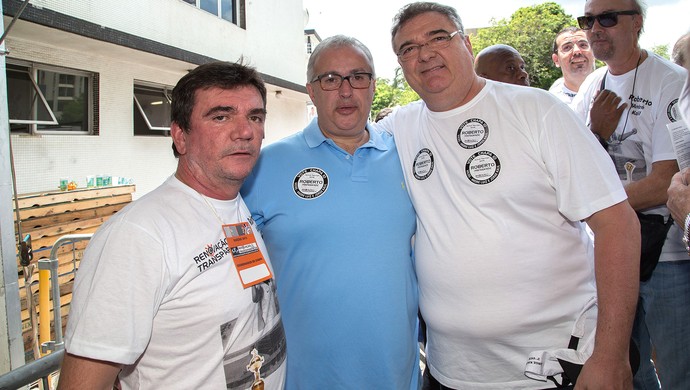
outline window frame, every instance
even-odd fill
[[[16,64],[12,62],[8,61],[8,65],[27,68],[23,69],[6,68],[6,72],[14,72],[23,73],[27,75],[33,87],[34,92],[51,118],[53,121],[44,121],[37,119],[13,119],[9,118],[9,124],[23,124],[34,125],[38,124],[53,125],[59,124],[51,108],[35,80],[35,74],[31,72],[31,68],[24,65]],[[32,110],[37,117],[36,112],[39,108],[37,107]],[[9,110],[8,112],[8,118],[10,115]]]
[[[150,82],[138,80],[134,80],[132,91],[132,93],[134,104],[134,109],[138,110],[139,114],[143,119],[148,129],[142,132],[137,130],[136,122],[133,117],[133,136],[170,136],[170,127],[166,127],[154,126],[143,108],[136,95],[136,89],[145,89],[156,92],[161,92],[164,98],[168,100],[168,105],[171,105],[172,99],[171,97],[173,86],[158,84]],[[134,111],[132,115],[137,115]]]
[[[20,67],[27,68],[22,70],[14,69],[8,70],[6,67],[6,71],[16,71],[25,72],[29,77],[54,122],[49,123],[45,121],[35,120],[10,120],[9,124],[24,124],[28,125],[28,131],[14,130],[10,129],[11,134],[50,135],[98,135],[95,123],[96,112],[98,108],[94,106],[96,91],[96,84],[97,74],[93,72],[65,67],[7,58],[7,64],[16,67]],[[36,81],[39,71],[50,72],[58,74],[58,88],[61,87],[60,76],[65,75],[84,77],[86,80],[86,85],[85,89],[86,99],[85,105],[86,125],[87,129],[78,131],[66,130],[62,130],[40,129],[39,126],[46,125],[60,125],[48,101],[38,85]],[[60,95],[55,97],[56,101],[63,100]]]
[[[245,0],[229,0],[232,4],[232,14],[231,16],[232,20],[227,19],[223,17],[223,13],[222,4],[223,0],[213,0],[217,2],[217,8],[215,13],[207,10],[201,7],[201,0],[182,0],[189,4],[194,6],[200,10],[211,14],[219,18],[235,25],[239,27],[244,29],[246,21],[245,14]]]

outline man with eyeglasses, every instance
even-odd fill
[[[306,87],[318,115],[304,130],[264,148],[254,171],[247,180],[241,192],[263,236],[274,266],[288,349],[286,389],[417,389],[420,381],[417,317],[418,306],[417,283],[413,265],[411,242],[416,226],[415,213],[405,186],[396,147],[390,135],[379,131],[368,120],[375,89],[375,71],[371,53],[361,42],[353,38],[339,35],[326,39],[317,45],[308,61]]]
[[[516,49],[511,46],[503,44],[495,44],[487,47],[481,50],[477,55],[475,59],[475,72],[480,76],[491,80],[526,86],[530,86],[529,75],[525,68],[525,63],[522,57]]]
[[[552,58],[555,66],[561,69],[563,77],[560,78],[553,83],[549,90],[553,94],[567,104],[571,103],[581,85],[588,75],[594,71],[595,67],[595,63],[594,56],[584,31],[576,27],[566,27],[557,34],[554,40]]]
[[[474,73],[471,43],[454,8],[436,3],[416,2],[403,7],[394,19],[391,42],[408,83],[423,99],[399,108],[379,123],[395,135],[407,187],[417,213],[418,226],[415,241],[415,263],[419,280],[421,313],[427,324],[427,365],[432,389],[542,389],[569,381],[556,372],[554,354],[569,354],[585,365],[576,383],[582,388],[623,389],[632,385],[632,374],[628,360],[628,347],[637,294],[637,259],[639,255],[639,225],[607,155],[572,111],[546,91],[487,80]],[[585,230],[583,220],[600,236],[608,238],[594,249]],[[579,317],[582,333],[576,350],[566,350]]]
[[[658,245],[643,245],[640,263],[641,273],[639,300],[632,338],[639,344],[641,363],[639,371],[635,376],[635,388],[660,388],[651,358],[654,349],[657,363],[656,369],[663,388],[674,389],[686,388],[690,382],[690,315],[690,262],[682,241],[682,230],[669,219],[669,212],[665,205],[671,178],[679,170],[667,125],[679,119],[678,100],[686,74],[682,68],[639,46],[639,38],[643,31],[646,8],[642,2],[633,0],[590,0],[585,3],[584,16],[578,17],[578,24],[585,30],[595,57],[607,64],[587,77],[571,106],[586,122],[608,152],[615,165],[632,207],[638,212],[643,232],[643,244],[653,242],[652,237],[659,236]]]

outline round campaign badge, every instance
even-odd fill
[[[305,199],[313,199],[318,197],[325,193],[328,187],[329,181],[327,174],[323,170],[313,167],[312,167],[301,170],[295,177],[293,181],[293,190],[298,197]]]
[[[457,132],[457,141],[462,148],[467,149],[473,149],[479,147],[487,140],[489,133],[488,125],[482,120],[477,118],[473,118],[467,120],[460,125]]]
[[[672,101],[669,104],[667,108],[667,115],[669,119],[671,122],[675,122],[678,120],[679,116],[678,107],[678,103],[679,99],[677,98]]]
[[[481,185],[490,183],[496,179],[500,172],[501,168],[500,160],[492,152],[486,151],[479,151],[471,156],[466,163],[465,169],[468,179],[475,184],[481,184]]]
[[[433,153],[429,149],[425,148],[419,151],[416,156],[413,163],[413,171],[414,177],[418,180],[424,180],[428,178],[431,174],[434,168],[434,162]]]

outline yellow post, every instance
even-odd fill
[[[50,315],[51,311],[50,298],[50,269],[39,269],[39,344],[42,345],[43,343],[51,340],[50,323]]]

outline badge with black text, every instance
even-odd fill
[[[501,167],[500,161],[496,155],[488,151],[479,151],[471,156],[466,163],[465,169],[467,177],[472,183],[481,185],[490,183],[496,179],[500,173]]]
[[[487,139],[489,135],[489,129],[487,124],[482,120],[477,118],[473,118],[467,120],[460,125],[457,132],[457,141],[460,146],[465,149],[473,149],[482,145]]]
[[[430,176],[433,171],[434,167],[434,160],[433,153],[429,149],[425,148],[421,149],[415,157],[413,164],[413,173],[414,177],[418,180],[425,180]]]
[[[319,168],[312,167],[301,170],[296,176],[293,181],[293,192],[299,197],[306,200],[317,198],[324,194],[327,190],[329,184],[329,180],[327,174]]]

